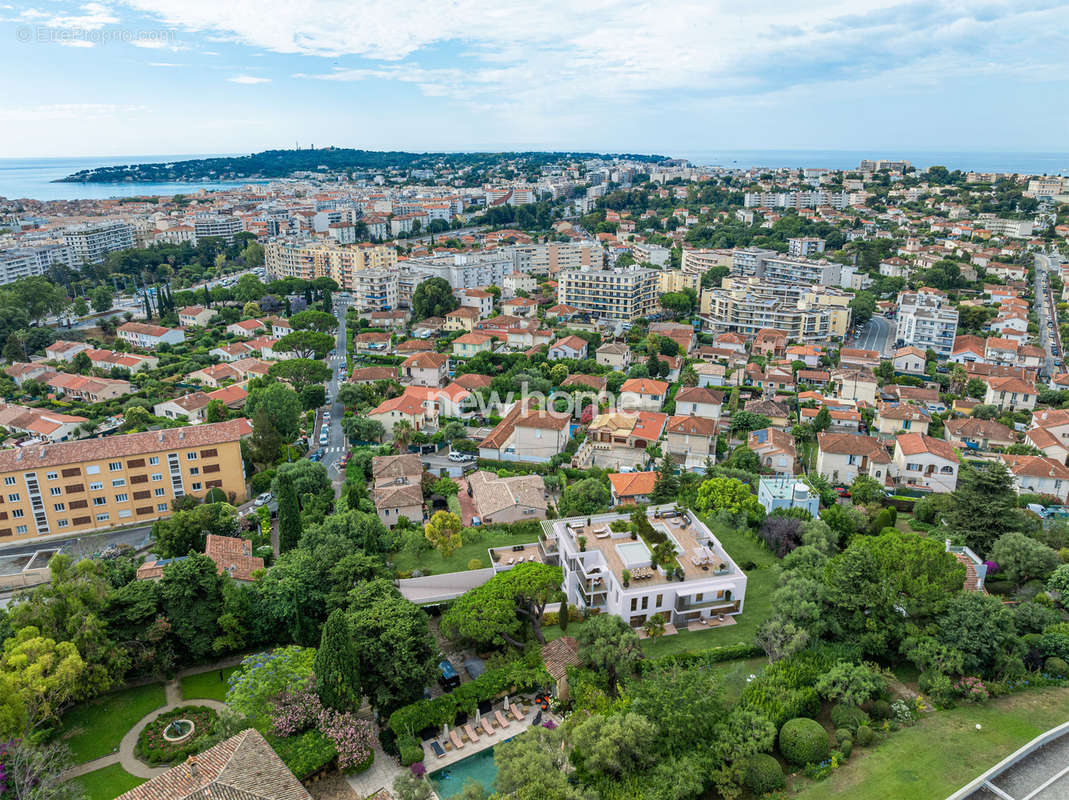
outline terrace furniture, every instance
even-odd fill
[[[514,558],[510,558],[507,563],[509,564],[507,565],[513,565],[515,560]]]
[[[495,710],[494,713],[496,719],[498,723],[499,727],[504,728],[509,726],[509,720],[502,714],[500,710]]]
[[[470,742],[475,743],[479,741],[479,738],[475,732],[471,725],[467,723],[463,725],[463,729],[467,736]]]
[[[491,725],[486,718],[482,718],[479,724],[486,735],[491,736],[495,733]]]
[[[521,721],[525,718],[525,714],[521,711],[518,703],[514,703],[510,705],[509,710],[513,717],[517,721]]]
[[[444,758],[446,754],[445,750],[442,747],[436,740],[431,740],[431,747],[437,758]]]
[[[455,750],[463,749],[464,745],[462,740],[455,730],[451,730],[449,733],[450,739],[452,743]]]
[[[602,531],[595,534],[596,538],[600,539],[607,538],[611,535],[609,531]]]

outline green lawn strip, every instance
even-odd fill
[[[852,757],[825,781],[817,783],[796,779],[802,790],[791,796],[801,800],[893,798],[910,798],[914,800],[942,800],[1046,730],[1064,722],[1069,711],[1069,688],[1049,688],[1022,692],[995,700],[983,705],[966,705],[950,710],[924,715],[916,725],[891,734],[872,748],[855,748]]]
[[[459,499],[456,495],[449,495],[446,499],[448,510],[459,517],[462,517],[462,511]]]
[[[440,574],[467,570],[469,561],[478,558],[482,568],[490,566],[488,548],[534,543],[538,537],[528,534],[490,533],[485,535],[477,542],[465,544],[444,559],[436,550],[429,550],[421,553],[416,556],[402,551],[393,554],[393,560],[396,571],[407,572],[417,569],[434,574]]]
[[[730,703],[736,702],[739,698],[748,681],[749,675],[758,675],[768,664],[768,659],[764,656],[725,662],[711,666],[712,670],[719,675],[725,692],[725,698]]]
[[[142,784],[145,780],[127,773],[119,764],[113,764],[85,774],[74,781],[79,784],[85,789],[87,800],[113,800],[122,794]]]
[[[236,671],[238,667],[227,667],[222,670],[222,679],[220,679],[220,671],[217,669],[181,678],[181,684],[182,695],[185,700],[206,698],[225,702],[228,685],[228,680],[231,674]]]
[[[71,748],[73,762],[77,764],[86,762],[111,753],[118,747],[122,737],[137,721],[166,702],[163,683],[154,683],[102,695],[67,711],[63,716],[57,737]]]

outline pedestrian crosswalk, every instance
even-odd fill
[[[338,452],[343,452],[346,448],[343,446],[335,446],[331,447],[327,447],[322,450],[326,454]]]

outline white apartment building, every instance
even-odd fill
[[[785,256],[773,250],[753,247],[732,250],[732,274],[755,277],[768,281],[852,288],[855,269],[852,265],[843,265],[823,260],[812,260],[791,256]]]
[[[812,237],[795,237],[788,239],[788,255],[795,257],[807,257],[819,255],[825,251],[825,240],[820,238]]]
[[[785,331],[790,340],[807,343],[817,343],[845,335],[849,328],[851,313],[849,306],[849,295],[834,288],[790,283],[772,283],[751,278],[743,279],[731,277],[724,280],[722,288],[702,290],[700,308],[702,318],[710,329],[717,331],[732,331],[753,337],[761,328],[772,328]]]
[[[555,274],[562,270],[587,268],[591,267],[598,268],[605,265],[606,253],[599,243],[586,240],[576,242],[551,242],[543,244],[517,245],[511,248],[515,270],[538,275]]]
[[[913,346],[923,350],[932,349],[942,358],[949,358],[952,353],[958,322],[958,311],[947,306],[946,296],[931,292],[900,293],[898,300],[897,336],[903,346]]]
[[[85,263],[101,263],[109,252],[135,247],[134,227],[126,222],[116,221],[112,222],[88,223],[67,227],[62,232],[63,243],[70,248],[71,263],[76,266]]]
[[[849,205],[849,196],[846,192],[831,193],[820,191],[788,191],[786,192],[748,192],[744,194],[744,207],[749,208],[767,207],[772,208],[815,208],[821,206],[831,206],[837,210],[841,210]]]
[[[655,312],[658,308],[659,290],[659,271],[648,269],[631,267],[625,268],[568,270],[558,273],[558,302],[599,318],[631,321]]]
[[[632,539],[628,530],[612,531],[610,523],[629,520],[628,515],[612,514],[544,521],[538,545],[539,557],[545,562],[561,565],[564,573],[563,588],[572,607],[616,615],[633,627],[640,627],[656,613],[673,625],[701,624],[743,612],[747,577],[705,525],[689,511],[676,512],[672,506],[651,506],[646,512],[655,534],[671,543],[676,553],[676,562],[667,568],[651,565],[651,546],[641,539]]]
[[[631,248],[635,260],[640,263],[648,263],[654,266],[663,268],[669,263],[670,255],[670,249],[661,245],[647,244],[634,244]]]
[[[1016,220],[993,218],[986,218],[982,214],[979,219],[980,225],[985,229],[990,231],[995,235],[1014,238],[1026,238],[1033,235],[1033,220]]]
[[[194,221],[194,234],[196,239],[207,237],[218,237],[228,242],[232,242],[235,234],[243,230],[242,221],[237,217],[226,215],[199,215]]]
[[[683,248],[681,260],[681,272],[689,274],[701,275],[709,269],[722,266],[731,268],[733,259],[732,251],[725,249],[697,249]]]
[[[68,246],[57,244],[32,247],[23,247],[0,250],[0,285],[11,283],[21,278],[46,274],[54,264],[71,264],[71,251]]]
[[[415,278],[417,283],[428,278],[439,277],[447,281],[454,290],[494,285],[501,286],[506,275],[511,274],[515,269],[511,252],[493,250],[483,253],[455,254],[436,255],[409,259],[403,262],[404,271]]]
[[[363,269],[352,273],[352,286],[354,305],[360,312],[371,311],[389,311],[397,308],[399,300],[399,276],[396,270],[368,269]]]

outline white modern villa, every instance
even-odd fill
[[[743,610],[747,578],[704,524],[692,512],[670,505],[650,506],[646,513],[650,524],[674,545],[679,568],[651,567],[651,548],[640,538],[635,538],[619,523],[612,531],[612,522],[630,522],[628,515],[607,514],[543,521],[538,550],[539,560],[562,566],[568,602],[578,608],[615,614],[637,628],[657,612],[672,626],[733,624],[731,617]]]

